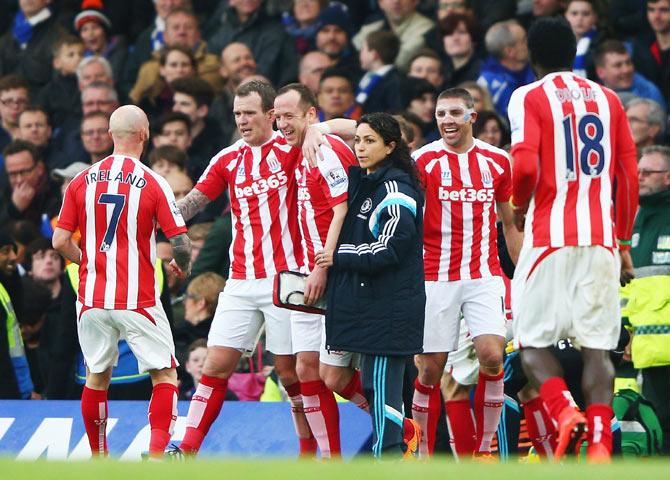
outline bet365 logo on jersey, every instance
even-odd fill
[[[262,194],[267,193],[271,190],[275,190],[282,186],[287,184],[288,180],[286,173],[281,171],[270,176],[266,179],[260,179],[255,181],[244,187],[235,186],[235,194],[237,198],[253,197]]]
[[[438,198],[443,201],[477,202],[494,202],[494,189],[485,189],[463,188],[456,190],[450,190],[440,187],[438,191]]]

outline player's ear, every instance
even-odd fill
[[[476,122],[478,115],[478,113],[477,112],[473,110],[470,114],[470,123],[473,124]]]

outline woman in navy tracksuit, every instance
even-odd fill
[[[349,168],[348,212],[342,227],[336,251],[322,251],[317,254],[317,264],[330,268],[327,293],[328,307],[326,317],[326,349],[362,353],[363,385],[370,405],[373,424],[373,454],[379,458],[383,452],[403,452],[403,435],[402,390],[405,362],[409,356],[422,352],[425,298],[422,250],[422,218],[423,196],[417,174],[407,146],[402,139],[398,122],[389,114],[373,113],[362,117],[357,125],[354,147],[360,166]]]

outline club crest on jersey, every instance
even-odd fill
[[[360,209],[360,213],[364,214],[369,212],[371,210],[372,206],[372,202],[370,198],[366,198],[362,204]]]
[[[241,163],[238,168],[237,170],[236,179],[236,183],[243,183],[246,178],[246,173],[244,163]]]
[[[490,171],[483,171],[482,174],[482,181],[484,186],[487,187],[491,187],[493,184],[493,179],[491,174]]]
[[[441,172],[441,184],[445,186],[451,186],[452,184],[452,175],[450,170],[446,170]]]
[[[281,165],[274,152],[271,152],[267,155],[266,159],[269,169],[272,173],[276,173],[281,170]]]

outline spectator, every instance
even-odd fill
[[[52,50],[51,46],[57,42],[58,38],[66,33],[53,16],[48,6],[50,0],[19,1],[20,10],[16,13],[12,29],[0,37],[0,76],[11,74],[18,74],[24,77],[28,81],[31,92],[36,93],[51,80],[52,72]]]
[[[607,40],[600,45],[594,53],[594,61],[596,69],[596,73],[602,84],[618,93],[623,92],[630,92],[638,97],[650,99],[660,104],[665,111],[666,107],[665,101],[658,88],[648,79],[636,72],[630,54],[623,43],[618,40]]]
[[[84,116],[81,125],[81,137],[83,146],[87,156],[83,160],[90,164],[94,164],[110,155],[113,147],[113,143],[109,131],[109,116],[103,112],[93,112]]]
[[[321,76],[326,69],[333,65],[333,61],[329,56],[322,52],[318,51],[314,51],[306,54],[302,57],[299,66],[299,82],[305,85],[315,94],[318,92]]]
[[[642,32],[649,33],[650,28],[646,18],[646,0],[610,0],[608,11],[609,22],[616,34],[616,37],[623,40],[640,34]]]
[[[145,111],[150,119],[165,113],[171,111],[173,102],[173,90],[170,84],[177,79],[195,75],[197,67],[195,58],[189,49],[178,45],[164,47],[159,56],[159,77],[142,92],[134,88],[129,94],[130,99]]]
[[[399,124],[403,141],[406,143],[411,154],[417,147],[415,142],[416,138],[414,126],[401,115],[399,114],[393,116]]]
[[[475,111],[479,112],[487,110],[494,110],[494,105],[487,87],[481,85],[473,81],[467,81],[469,82],[464,82],[458,85],[458,87],[463,88],[468,91],[473,98]]]
[[[180,150],[185,155],[192,142],[191,131],[191,123],[190,119],[186,114],[179,112],[170,112],[163,115],[154,123],[153,128],[152,143],[154,147],[173,146]],[[188,164],[189,163],[184,163],[184,167]]]
[[[38,283],[27,286],[24,282],[23,288],[26,301],[24,308],[25,315],[21,327],[28,354],[28,359],[40,368],[34,369],[31,364],[31,375],[36,384],[36,391],[43,394],[47,389],[47,380],[49,379],[50,359],[49,353],[52,348],[52,344],[66,339],[53,338],[52,332],[58,331],[58,326],[53,323],[60,321],[60,306],[59,301],[64,279],[63,275],[65,266],[63,258],[53,248],[50,240],[42,237],[30,243],[26,250],[26,268],[29,278]],[[40,287],[47,289],[43,299],[39,293]],[[37,388],[37,377],[41,380],[42,386]],[[34,315],[29,315],[30,310],[34,310]]]
[[[211,159],[222,147],[222,132],[218,125],[208,117],[210,106],[213,100],[214,92],[208,83],[197,77],[179,79],[172,83],[174,94],[173,111],[186,114],[191,122],[191,135],[192,141],[188,150],[189,162],[187,166],[188,174],[195,183],[209,163]]]
[[[23,298],[20,277],[17,271],[17,264],[16,245],[6,229],[0,226],[0,399],[30,399],[33,391],[33,384],[20,331],[19,320],[23,312]]]
[[[471,13],[477,20],[483,31],[486,31],[495,23],[513,18],[517,11],[517,0],[469,0],[470,10],[466,13]]]
[[[411,59],[417,51],[427,45],[426,38],[433,33],[436,23],[416,11],[418,0],[379,0],[379,6],[385,18],[363,25],[352,41],[359,52],[363,47],[364,42],[370,33],[381,30],[393,32],[398,38],[400,42],[400,49],[395,62],[396,67],[403,73],[408,71]]]
[[[21,113],[18,118],[18,129],[16,134],[16,138],[30,142],[36,146],[40,151],[40,153],[45,163],[49,170],[58,157],[52,144],[52,128],[49,121],[49,118],[45,110],[39,107],[29,107]]]
[[[479,39],[478,27],[473,17],[469,14],[453,13],[440,21],[440,29],[444,51],[446,55],[446,65],[445,86],[453,87],[465,81],[477,80],[479,75],[481,62],[477,50]]]
[[[82,41],[77,37],[70,35],[65,35],[53,47],[53,67],[56,75],[41,89],[36,102],[43,106],[54,124],[57,128],[66,123],[67,118],[73,115],[80,115],[81,107],[77,79],[76,75],[78,66],[82,58],[84,49]]]
[[[423,123],[421,119],[413,113],[406,111],[394,116],[399,122],[403,137],[406,141],[410,149],[410,153],[416,150],[426,144],[426,141],[422,134]],[[402,117],[402,122],[398,119]]]
[[[116,72],[118,76],[122,76],[122,86],[120,90],[124,95],[128,93],[137,80],[138,74],[142,64],[150,59],[153,52],[158,52],[165,46],[164,33],[166,25],[166,19],[173,10],[183,8],[188,5],[188,0],[154,0],[154,4],[156,13],[154,22],[143,31],[138,37],[134,45],[130,46],[127,58],[123,72]]]
[[[657,139],[662,138],[665,132],[666,123],[665,114],[660,105],[652,100],[638,98],[630,101],[626,106],[626,113],[638,152],[638,158],[641,154],[642,150],[655,144]]]
[[[234,118],[232,112],[234,93],[237,87],[244,81],[257,74],[257,65],[250,48],[242,42],[232,42],[221,51],[221,66],[220,73],[224,80],[224,86],[212,103],[209,114],[212,119],[218,123],[222,133],[221,144],[228,144],[235,131]]]
[[[24,78],[17,75],[9,75],[4,77],[0,78],[0,148],[4,149],[11,141],[12,138],[16,136],[18,128],[18,120],[19,114],[28,106],[29,98],[28,83]]]
[[[280,86],[295,80],[297,73],[298,58],[294,46],[280,21],[269,17],[261,7],[261,0],[233,0],[226,9],[220,26],[210,39],[210,51],[217,53],[221,52],[226,46],[233,42],[240,42],[250,46],[259,68],[260,72],[270,80],[272,84]]]
[[[125,37],[121,35],[112,35],[112,23],[107,15],[100,9],[102,2],[84,0],[81,11],[77,14],[74,20],[74,28],[84,43],[85,49],[85,56],[97,55],[103,57],[109,62],[117,80],[117,90],[121,87],[121,77],[128,52],[128,46]]]
[[[398,37],[394,33],[387,31],[372,31],[363,42],[359,57],[361,66],[366,73],[359,82],[355,100],[361,107],[363,113],[382,112],[397,110],[401,107],[401,99],[398,93],[401,89],[401,78],[394,64],[396,58],[398,54],[400,45]]]
[[[345,118],[356,119],[360,118],[361,112],[361,107],[355,103],[354,85],[346,70],[339,69],[338,67],[332,67],[325,70],[321,77],[317,98],[319,106],[319,110],[318,114],[320,121],[329,120],[335,118]]]
[[[667,455],[670,451],[670,338],[666,333],[670,323],[670,256],[668,241],[668,226],[670,222],[670,149],[666,146],[651,146],[643,150],[638,165],[638,176],[640,187],[640,207],[635,219],[631,252],[636,278],[622,292],[628,300],[623,312],[628,318],[633,329],[632,344],[632,358],[635,368],[641,369],[643,381],[642,393],[655,407],[663,432],[662,452]]]
[[[173,145],[163,145],[153,149],[149,155],[149,166],[154,171],[165,178],[173,171],[177,171],[186,172],[187,157],[184,151]],[[193,239],[191,239],[192,244],[193,246]]]
[[[83,59],[79,64],[76,71],[77,75],[79,91],[83,92],[87,87],[93,83],[105,83],[111,86],[114,86],[114,73],[110,63],[103,57],[96,55],[92,55]]]
[[[601,15],[599,11],[599,4],[598,0],[569,0],[567,3],[567,8],[565,12],[565,17],[569,23],[577,40],[577,51],[575,59],[573,63],[573,71],[578,75],[592,79],[595,79],[595,70],[593,62],[593,52],[598,45],[602,42],[605,36],[605,32],[598,25]]]
[[[187,195],[193,187],[193,182],[186,173],[176,170],[172,170],[165,178],[174,194],[175,200],[179,201]]]
[[[485,39],[486,49],[490,55],[481,66],[481,73],[477,82],[488,89],[491,95],[496,111],[506,119],[507,115],[507,108],[512,92],[519,87],[534,81],[535,77],[530,66],[525,30],[519,23],[513,20],[495,23],[486,34]]]
[[[205,243],[207,237],[212,229],[213,222],[207,222],[205,223],[199,223],[191,225],[188,231],[188,235],[192,245],[191,256],[191,264],[195,263]]]
[[[428,81],[436,89],[442,89],[444,82],[444,71],[442,61],[438,54],[432,50],[426,48],[418,51],[411,61],[408,74],[409,77],[424,79]]]
[[[327,0],[292,0],[291,11],[284,11],[282,15],[282,22],[287,32],[293,39],[297,53],[302,56],[310,50],[313,44],[319,25],[317,20],[321,9],[326,6]]]
[[[180,363],[185,363],[189,345],[197,339],[207,339],[219,296],[225,285],[225,279],[216,273],[210,272],[195,277],[188,285],[184,302],[184,321],[176,327],[174,333],[176,356]]]
[[[525,29],[529,28],[532,22],[542,17],[552,17],[562,15],[566,6],[566,0],[532,0],[531,5],[531,9],[530,13],[518,15],[521,23]]]
[[[461,14],[467,13],[471,11],[466,0],[437,0],[437,19],[438,23],[444,20],[448,15],[456,13]]]
[[[200,382],[205,359],[207,354],[207,339],[198,339],[188,346],[187,357],[184,368],[191,378],[189,382],[186,378],[180,385],[180,399],[185,400],[190,400]]]
[[[639,35],[634,41],[633,58],[637,70],[660,87],[666,104],[670,104],[670,0],[646,0],[646,19],[653,30],[649,33],[641,29],[642,33],[635,32]]]
[[[319,27],[315,39],[315,46],[318,51],[327,55],[332,59],[333,65],[337,65],[341,69],[346,69],[351,79],[356,79],[361,75],[359,61],[351,42],[352,34],[352,24],[346,7],[340,3],[334,2],[322,10],[319,16],[318,23]]]
[[[409,112],[417,116],[421,121],[421,126],[422,136],[425,140],[430,142],[439,138],[439,133],[435,125],[435,115],[436,99],[438,92],[434,86],[428,81],[422,79],[418,79],[411,82],[409,86],[409,94],[406,101],[405,109]]]
[[[17,269],[20,275],[24,276],[26,272],[22,265],[25,260],[25,251],[30,243],[41,236],[40,229],[34,224],[26,220],[19,220],[12,223],[9,228],[9,233],[13,240],[16,249],[17,265]]]
[[[52,218],[59,210],[61,202],[59,186],[48,177],[46,170],[38,149],[31,143],[21,140],[14,140],[4,150],[6,176],[9,180],[9,188],[5,189],[2,204],[0,208],[0,224],[5,225],[8,221],[28,220],[35,225],[38,229],[42,227],[44,221]]]
[[[474,137],[498,148],[504,148],[510,144],[510,133],[505,123],[499,115],[493,111],[480,111],[473,126],[473,135]]]

